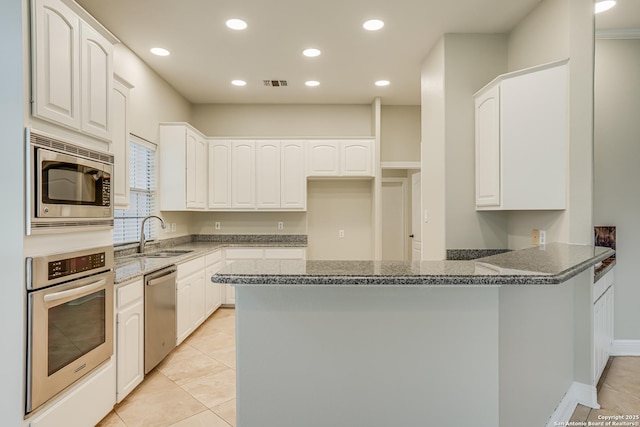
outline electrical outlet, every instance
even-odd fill
[[[538,242],[539,240],[539,245],[546,245],[546,240],[547,242],[546,235],[546,230],[539,230],[539,237]]]
[[[339,229],[339,238],[341,238],[341,239],[345,237],[345,231],[341,229],[340,231]]]
[[[215,228],[216,230],[220,230],[221,228],[221,223],[219,222],[215,222]]]
[[[283,230],[284,226],[283,227],[283,222],[281,221],[280,220],[277,224],[278,231],[279,230]]]
[[[171,232],[175,232],[177,227],[176,228],[176,223],[171,223]]]
[[[532,245],[536,246],[539,245],[539,230],[537,229],[533,229],[532,232]]]

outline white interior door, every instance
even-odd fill
[[[407,179],[403,178],[384,178],[382,184],[382,260],[408,260],[407,247],[408,230],[407,221]]]
[[[411,176],[412,182],[412,196],[411,235],[413,236],[412,241],[412,261],[420,261],[421,259],[421,214],[421,173],[417,172]]]

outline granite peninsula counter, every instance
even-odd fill
[[[596,390],[590,376],[594,365],[592,315],[593,267],[614,252],[607,248],[553,243],[542,247],[504,253],[470,261],[452,261],[412,263],[355,261],[237,261],[212,277],[213,282],[236,285],[237,423],[238,427],[410,426],[463,426],[490,427],[559,425],[569,419],[577,403],[597,407]]]
[[[419,285],[493,285],[520,284],[524,285],[547,284],[560,284],[612,255],[614,251],[610,248],[553,243],[548,245],[503,253],[470,261],[434,261],[412,262],[390,261],[301,261],[283,260],[237,261],[224,269],[213,277],[213,282],[233,284],[237,286],[248,285],[379,285],[396,286]]]

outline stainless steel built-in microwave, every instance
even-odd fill
[[[30,190],[30,201],[27,233],[49,230],[64,229],[71,227],[113,227],[113,201],[111,187],[114,155],[107,153],[65,142],[34,131],[28,131],[29,144],[27,158],[29,175],[27,186]]]

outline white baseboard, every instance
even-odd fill
[[[573,382],[552,415],[547,422],[546,427],[566,425],[571,418],[578,404],[581,404],[598,410],[600,407],[597,402],[597,391],[595,386],[591,386],[583,383]]]
[[[614,340],[612,344],[610,355],[613,356],[640,356],[640,340]]]

